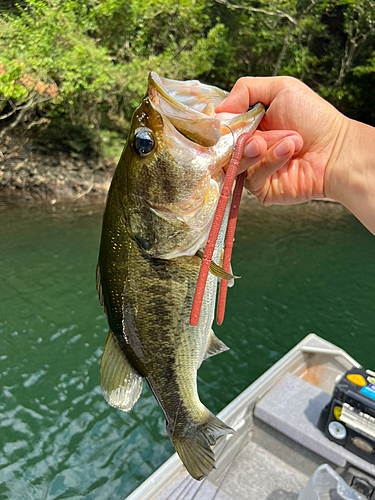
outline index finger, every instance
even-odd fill
[[[229,95],[215,110],[216,113],[228,112],[235,113],[243,113],[247,111],[249,107],[259,102],[263,103],[265,106],[269,106],[276,96],[284,86],[285,81],[285,77],[241,77],[235,84]]]

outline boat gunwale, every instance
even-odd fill
[[[270,390],[281,378],[286,372],[295,373],[315,355],[320,354],[331,356],[343,366],[344,371],[354,366],[359,367],[359,363],[342,349],[313,333],[310,333],[267,370],[224,408],[217,416],[222,420],[233,427],[233,422],[242,412],[241,427],[244,419],[249,419],[251,414],[249,409],[254,407],[256,402]],[[175,453],[124,500],[153,500],[174,481],[179,474],[186,473],[179,456]],[[226,438],[235,441],[236,433]],[[222,440],[217,446],[226,442]]]

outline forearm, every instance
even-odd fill
[[[375,128],[356,121],[347,119],[336,145],[326,170],[325,183],[325,195],[340,202],[350,210],[371,232],[375,235]]]

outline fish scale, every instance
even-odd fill
[[[186,468],[194,478],[200,480],[214,468],[214,455],[211,448],[220,436],[234,431],[216,417],[200,402],[197,390],[197,370],[204,359],[227,349],[211,330],[213,320],[218,276],[223,279],[234,278],[218,267],[225,236],[229,207],[226,212],[213,253],[216,266],[212,264],[203,295],[200,317],[197,326],[190,325],[189,320],[201,262],[201,250],[206,243],[224,179],[223,169],[231,157],[233,142],[241,133],[254,131],[264,112],[262,104],[228,122],[224,128],[211,110],[227,96],[226,92],[194,81],[180,82],[164,79],[152,73],[149,78],[148,93],[134,113],[128,140],[114,175],[108,194],[104,215],[97,271],[97,290],[110,327],[100,367],[102,392],[108,403],[124,411],[130,411],[140,395],[144,378],[150,387],[165,415],[168,434]],[[191,91],[191,99],[185,99]],[[208,114],[201,113],[206,107]]]

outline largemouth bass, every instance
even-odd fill
[[[229,163],[235,139],[242,133],[255,130],[264,113],[264,108],[260,103],[243,115],[216,117],[214,109],[227,95],[226,91],[194,81],[181,82],[162,78],[151,72],[146,96],[134,113],[128,139],[110,186],[104,216],[97,272],[97,287],[101,303],[105,311],[110,329],[101,362],[100,379],[103,394],[109,405],[130,412],[140,395],[144,377],[164,412],[169,437],[189,473],[199,481],[214,468],[213,446],[221,435],[234,431],[212,414],[199,400],[196,378],[198,368],[204,359],[228,348],[212,332],[217,281],[215,274],[223,277],[215,266],[207,281],[198,326],[190,326],[189,320],[200,264],[199,250],[205,245],[218,201],[224,177],[223,167]],[[226,223],[225,218],[216,244],[213,260],[218,263],[222,249]]]

